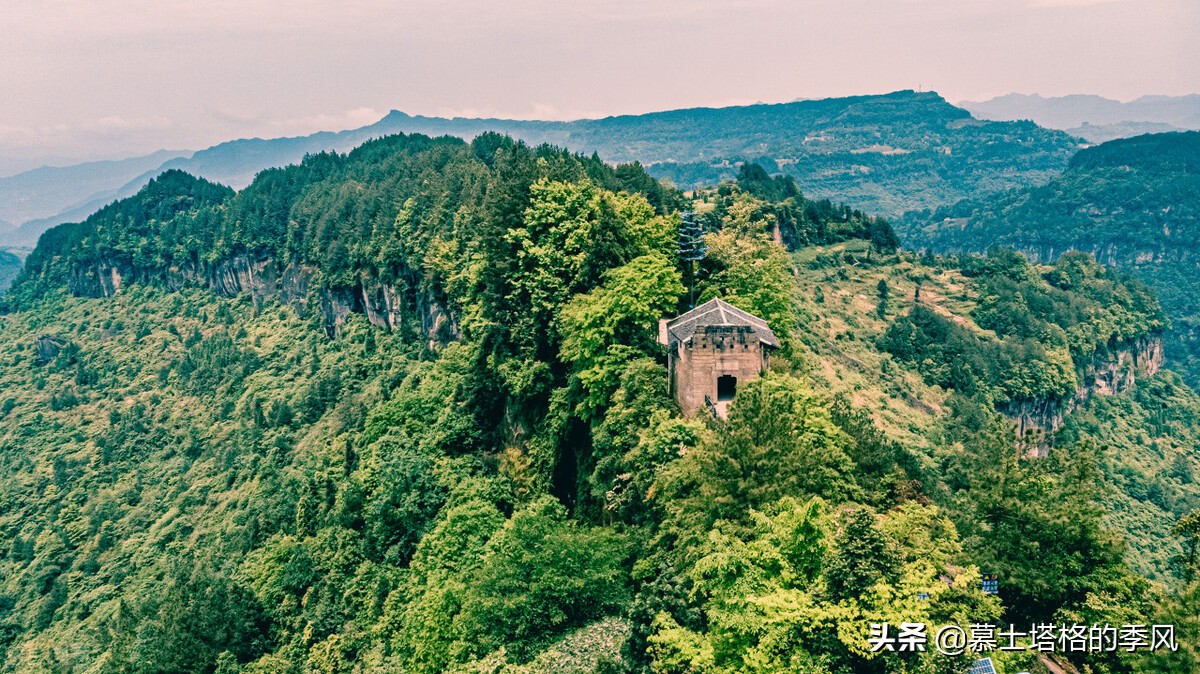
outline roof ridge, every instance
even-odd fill
[[[766,325],[766,321],[763,319],[757,316],[739,308],[733,305],[727,305],[732,309],[734,314],[742,318]]]
[[[677,341],[685,341],[691,337],[699,326],[738,325],[746,325],[753,328],[759,333],[762,340],[773,346],[779,346],[768,323],[763,319],[737,307],[718,297],[715,297],[668,321],[667,325],[668,333]]]

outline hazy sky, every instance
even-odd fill
[[[478,115],[563,119],[696,106],[783,101],[924,87],[957,102],[1015,91],[1047,95],[1094,93],[1116,98],[1200,92],[1200,0],[465,0],[287,0],[4,0],[0,8],[0,158],[123,155],[166,147],[198,149],[233,137],[294,135],[370,124],[392,108],[428,115]]]

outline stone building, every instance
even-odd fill
[[[673,319],[662,319],[659,325],[659,342],[667,347],[670,389],[686,416],[705,410],[725,419],[729,403],[735,396],[738,385],[759,377],[768,365],[769,352],[779,347],[778,341],[764,320],[737,308],[719,299],[713,299]]]

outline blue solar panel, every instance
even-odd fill
[[[997,674],[997,671],[991,658],[983,658],[975,662],[968,671],[968,674]]]

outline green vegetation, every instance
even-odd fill
[[[974,336],[961,344],[1018,348],[1030,368],[1063,366],[1029,391],[1062,390],[1061,379],[1162,327],[1152,296],[1081,257],[1040,268],[1010,256],[924,261],[899,251],[887,222],[803,196],[794,183],[745,166],[739,180],[686,197],[639,170],[488,135],[471,143],[406,135],[373,141],[346,155],[321,155],[263,175],[239,193],[175,172],[80,223],[45,234],[0,314],[0,631],[5,671],[266,673],[439,672],[817,672],[825,674],[952,671],[964,663],[925,653],[869,652],[870,622],[1135,621],[1178,614],[1182,641],[1194,644],[1191,529],[1171,517],[1191,508],[1196,457],[1181,444],[1160,450],[1180,477],[1163,487],[1171,513],[1136,520],[1179,547],[1153,581],[1134,573],[1156,558],[1128,546],[1113,504],[1132,492],[1137,472],[1099,446],[1126,423],[1147,429],[1126,439],[1154,471],[1151,443],[1194,421],[1166,413],[1195,398],[1168,374],[1096,406],[1060,436],[1050,457],[1035,459],[996,410],[995,390],[1015,390],[998,372],[976,380],[978,390],[944,390],[921,362],[898,359],[877,346],[898,325],[931,310]],[[718,295],[767,319],[783,346],[764,377],[740,385],[728,421],[682,417],[668,394],[663,354],[653,338],[657,318],[683,309],[689,283],[701,299]],[[1096,672],[1187,671],[1195,652],[1160,657],[1077,655]],[[679,210],[695,210],[708,253],[692,272],[675,258]],[[1000,597],[981,592],[981,571],[1003,575]],[[998,654],[1003,665],[1030,668],[1018,655]],[[233,281],[234,261],[259,276]]]
[[[805,193],[836,198],[868,212],[896,216],[909,209],[950,203],[969,195],[1038,184],[1061,171],[1079,142],[1065,133],[1044,129],[1030,122],[983,122],[931,92],[900,91],[884,95],[798,101],[784,104],[684,110],[566,123],[411,118],[400,120],[403,130],[471,135],[488,128],[539,140],[548,140],[576,150],[597,152],[608,161],[641,162],[650,172],[689,189],[735,178],[740,161],[751,161],[794,178]]]
[[[18,274],[22,263],[20,258],[8,251],[0,249],[0,294],[2,294],[11,284]]]
[[[1200,398],[1173,373],[1164,373],[1125,395],[1110,397],[1098,397],[1068,418],[1063,433],[1063,440],[1074,441],[1090,438],[1101,450],[1101,464],[1105,480],[1111,487],[1104,496],[1109,520],[1119,528],[1128,532],[1127,540],[1136,553],[1132,558],[1139,572],[1151,578],[1186,577],[1195,560],[1181,558],[1183,537],[1170,531],[1173,523],[1200,509],[1200,484],[1193,472],[1195,447],[1200,440]]]
[[[915,365],[928,382],[970,396],[980,396],[1001,405],[1026,401],[1065,401],[1075,396],[1082,380],[1091,373],[1096,356],[1131,348],[1139,341],[1159,334],[1167,324],[1154,296],[1134,279],[1118,278],[1082,253],[1064,254],[1052,268],[1037,269],[1021,255],[1010,251],[997,251],[986,257],[967,257],[960,262],[964,276],[971,279],[980,299],[970,315],[977,327],[992,334],[992,338],[974,331],[920,303],[890,325],[878,345],[901,361]]]
[[[1041,186],[996,196],[964,200],[956,205],[907,215],[902,228],[908,244],[939,250],[984,250],[995,245],[1018,249],[1033,258],[1049,262],[1070,249],[1092,253],[1101,261],[1135,274],[1156,290],[1174,326],[1167,343],[1168,362],[1193,386],[1200,384],[1200,284],[1195,255],[1200,240],[1200,132],[1149,135],[1114,141],[1078,152],[1065,173]]]
[[[653,175],[690,189],[734,178],[745,160],[793,177],[806,193],[849,203],[869,212],[895,217],[914,207],[932,208],[976,194],[1034,185],[1059,173],[1081,142],[1066,133],[1046,129],[1029,122],[983,122],[931,92],[898,91],[890,94],[719,108],[700,108],[564,122],[410,116],[395,110],[373,125],[334,133],[324,132],[305,137],[234,140],[160,164],[147,157],[113,164],[97,163],[59,169],[38,170],[0,181],[0,198],[13,189],[33,196],[0,212],[0,216],[22,226],[0,235],[0,243],[29,246],[51,225],[85,217],[106,202],[131,195],[151,177],[175,169],[238,188],[246,187],[258,171],[299,162],[307,154],[348,150],[370,139],[398,133],[457,136],[468,140],[485,133],[503,133],[533,145],[548,143],[619,163],[641,163]],[[61,212],[42,211],[46,218],[28,221],[30,205],[52,208],[52,203],[72,204]],[[108,186],[101,184],[118,175],[127,177]]]
[[[603,157],[623,161],[641,160],[653,172],[687,188],[733,177],[740,160],[750,160],[794,178],[804,192],[845,201],[868,212],[894,216],[915,208],[932,208],[970,195],[1035,185],[1059,173],[1080,144],[1066,133],[1048,130],[1029,122],[983,122],[931,92],[900,91],[890,94],[730,108],[686,110],[597,121],[572,132],[563,142],[570,147],[598,150]]]

